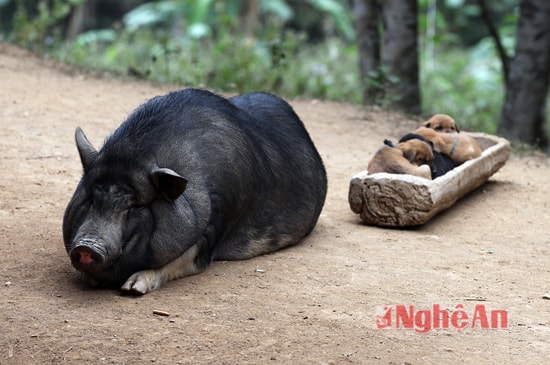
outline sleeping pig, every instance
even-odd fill
[[[121,287],[124,292],[143,294],[156,289],[167,281],[201,272],[214,260],[240,260],[271,252],[297,243],[314,229],[325,200],[327,180],[323,163],[301,120],[285,101],[266,93],[251,93],[227,99],[205,90],[187,89],[154,98],[137,108],[118,129],[109,136],[99,151],[94,148],[79,127],[76,131],[76,143],[83,167],[83,175],[65,211],[63,222],[64,244],[73,266],[90,278],[93,284]]]

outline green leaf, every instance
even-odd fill
[[[270,13],[285,21],[291,20],[294,15],[292,9],[287,5],[285,1],[281,0],[263,0],[260,4],[261,10],[266,13]]]
[[[124,15],[123,22],[129,31],[134,31],[141,27],[153,25],[170,18],[177,9],[177,3],[174,1],[162,1],[157,3],[146,3],[139,6]]]
[[[210,33],[210,28],[207,24],[203,23],[195,23],[190,25],[187,29],[189,36],[194,39],[199,39],[208,36]]]
[[[96,30],[88,31],[79,35],[76,39],[75,42],[78,46],[82,46],[88,44],[100,42],[113,42],[117,36],[115,31],[111,29],[102,29]]]

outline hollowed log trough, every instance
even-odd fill
[[[505,164],[510,154],[510,144],[506,139],[483,133],[469,133],[477,140],[482,150],[482,154],[477,158],[465,162],[444,175],[433,180],[428,180],[417,176],[402,174],[378,173],[369,175],[366,170],[358,173],[351,178],[348,198],[351,210],[359,215],[366,224],[387,227],[402,227],[422,225],[427,222],[438,213],[452,206],[458,200],[484,183]]]

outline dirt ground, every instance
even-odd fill
[[[168,283],[160,289],[141,297],[123,296],[116,290],[92,289],[72,267],[63,246],[61,232],[62,214],[80,177],[81,168],[73,137],[76,126],[82,127],[98,148],[107,134],[114,130],[139,103],[174,88],[86,75],[0,43],[0,364],[136,364],[140,363],[185,364],[544,364],[550,357],[550,301],[543,297],[550,292],[550,187],[550,159],[537,153],[513,154],[505,166],[486,183],[425,225],[414,229],[387,229],[365,226],[350,209],[347,199],[350,177],[362,169],[384,138],[398,138],[416,124],[400,115],[368,111],[358,106],[312,100],[294,100],[290,102],[306,124],[325,162],[329,177],[329,195],[315,231],[299,245],[276,253],[240,262],[215,262],[205,273]],[[462,306],[470,322],[461,332],[451,321],[449,328],[433,328],[425,333],[396,326],[396,317],[390,328],[377,329],[376,322],[381,304],[397,310],[398,305],[413,306],[414,313],[439,305],[453,317]],[[507,311],[508,324],[485,330],[476,308]],[[169,316],[154,315],[153,310],[167,311]]]

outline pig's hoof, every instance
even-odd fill
[[[157,276],[154,270],[146,270],[135,273],[131,276],[127,280],[121,288],[122,291],[128,293],[142,295],[152,291],[158,288],[159,284]]]

